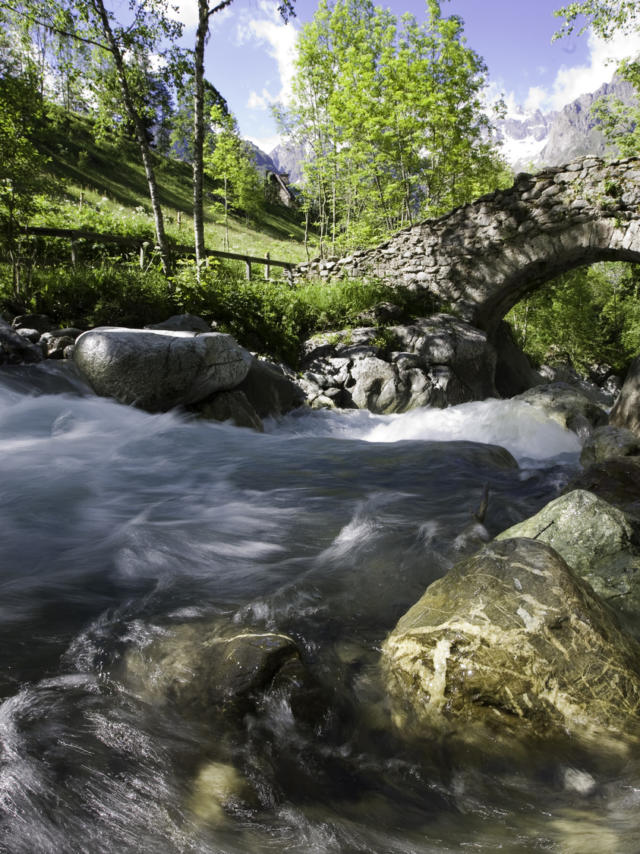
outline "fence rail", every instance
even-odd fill
[[[144,268],[149,247],[153,246],[153,241],[145,239],[73,229],[68,229],[49,227],[26,227],[23,232],[28,236],[57,237],[70,240],[71,246],[71,260],[74,267],[76,263],[76,243],[80,240],[87,240],[99,243],[112,243],[121,246],[139,250],[140,267]],[[265,279],[270,279],[270,267],[280,267],[291,271],[296,265],[290,262],[272,259],[268,252],[264,257],[254,256],[220,250],[206,249],[204,254],[208,257],[214,257],[226,259],[244,261],[247,281],[251,279],[251,264],[265,265]],[[171,247],[171,253],[178,255],[195,255],[195,247],[187,245],[176,245]]]

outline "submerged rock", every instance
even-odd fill
[[[126,659],[126,678],[136,691],[150,698],[170,700],[186,715],[195,719],[210,720],[221,714],[229,713],[236,718],[251,710],[261,695],[276,683],[300,678],[303,670],[297,646],[290,637],[278,633],[241,631],[234,635],[224,634],[219,625],[185,624],[171,629],[144,648],[130,651]]]
[[[186,332],[161,331],[103,327],[86,332],[76,340],[73,357],[76,365],[97,394],[114,398],[122,403],[136,405],[149,411],[165,411],[175,406],[194,404],[217,391],[232,389],[247,376],[252,356],[229,335],[218,333],[197,334]]]
[[[553,500],[535,515],[501,533],[495,540],[502,540],[523,537],[537,540],[548,544],[583,578],[604,598],[611,601],[612,607],[636,618],[640,616],[640,529],[624,512],[588,491],[575,490]]]
[[[610,422],[615,426],[627,428],[636,435],[640,437],[640,355],[634,359],[629,368],[619,396],[610,414]]]
[[[446,576],[430,585],[423,597],[404,615],[383,645],[383,664],[397,725],[409,733],[427,735],[439,730],[469,743],[523,736],[551,738],[565,734],[623,753],[631,742],[636,743],[640,732],[640,645],[620,629],[614,614],[547,544],[527,539],[513,539],[491,544],[472,557],[457,564]]]

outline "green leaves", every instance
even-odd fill
[[[305,171],[305,204],[316,213],[322,243],[331,251],[373,243],[422,217],[437,215],[494,187],[503,180],[504,168],[491,147],[491,126],[480,99],[487,71],[481,58],[464,44],[462,21],[457,17],[442,18],[438,0],[428,2],[428,21],[419,24],[410,14],[399,19],[369,0],[322,0],[312,22],[304,27],[299,40],[293,104],[283,122],[284,129],[311,152]]]

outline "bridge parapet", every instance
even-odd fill
[[[588,156],[559,167],[545,169],[533,175],[519,173],[511,188],[494,192],[436,219],[424,221],[401,231],[377,247],[336,259],[310,261],[294,269],[294,280],[317,277],[328,281],[347,277],[376,277],[392,285],[431,295],[457,309],[470,321],[492,333],[505,313],[523,297],[564,271],[600,260],[620,260],[640,262],[640,157],[609,162]]]

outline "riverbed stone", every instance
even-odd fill
[[[114,398],[122,403],[133,404],[149,411],[165,411],[176,406],[193,404],[210,396],[215,392],[234,388],[247,376],[252,356],[229,335],[218,333],[196,334],[188,332],[165,331],[102,327],[85,333],[76,340],[74,355],[75,364],[97,394]]]
[[[564,427],[575,432],[582,438],[586,438],[592,433],[594,428],[608,424],[608,417],[606,411],[592,400],[583,390],[564,382],[556,382],[534,387],[518,395],[514,399],[526,402],[533,406],[541,409]]]
[[[237,385],[236,390],[242,392],[260,418],[280,417],[305,403],[306,395],[299,385],[293,381],[291,374],[287,375],[286,368],[263,359],[253,358],[246,377]]]
[[[619,396],[610,414],[610,423],[619,427],[624,427],[640,438],[640,355],[634,359],[629,368]]]
[[[565,494],[548,503],[540,512],[496,536],[497,541],[521,537],[534,539],[548,544],[615,609],[632,618],[640,630],[640,525],[622,511],[591,492],[578,489]]]
[[[637,745],[640,727],[640,644],[621,629],[614,613],[549,545],[532,539],[511,539],[489,544],[473,556],[455,565],[444,577],[430,585],[421,599],[404,615],[383,645],[383,668],[392,704],[394,722],[402,734],[427,737],[440,733],[469,744],[511,743],[514,738],[572,738],[604,750],[624,753],[632,743]]]
[[[596,462],[602,462],[611,458],[640,455],[640,437],[623,427],[618,427],[611,425],[605,425],[595,429],[583,446],[580,458],[581,463],[586,466]]]

